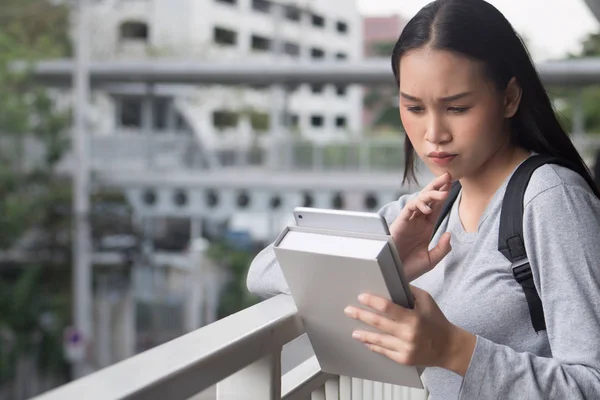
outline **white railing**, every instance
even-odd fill
[[[91,136],[90,141],[90,151],[92,168],[98,170],[106,169],[145,170],[150,168],[161,169],[170,169],[193,168],[200,151],[193,137],[180,133],[166,133],[150,137],[142,134],[122,132],[114,135],[100,136]]]
[[[124,131],[113,135],[101,136],[92,136],[90,145],[92,160],[92,167],[96,170],[131,170],[146,171],[150,169],[161,170],[192,170],[205,167],[210,164],[208,158],[215,160],[222,168],[251,166],[274,170],[312,171],[316,172],[331,171],[352,171],[369,172],[402,170],[404,165],[404,138],[400,136],[396,137],[364,138],[359,137],[327,142],[315,142],[298,138],[276,138],[258,141],[252,146],[233,143],[224,143],[212,148],[204,148],[194,137],[184,133],[166,132],[149,136],[136,132]],[[580,136],[572,135],[572,140],[588,164],[593,163],[596,151],[600,148],[600,135],[589,134]]]
[[[281,371],[281,353],[283,346],[305,333],[292,298],[285,295],[279,295],[186,335],[37,397],[36,400],[98,400],[137,399],[143,400],[164,399],[188,399],[217,384],[216,400],[272,400],[276,399],[297,400],[419,400],[428,398],[426,391],[399,387],[381,383],[346,377],[335,376],[321,372],[316,357],[312,357],[282,376]]]
[[[181,133],[171,133],[165,132],[150,136],[138,133],[124,131],[113,135],[99,136],[92,136],[90,140],[90,150],[93,169],[98,170],[109,169],[140,170],[145,171],[149,169],[197,169],[207,165],[206,157],[213,157],[224,167],[257,166],[279,170],[283,169],[313,171],[380,171],[401,169],[403,165],[403,138],[389,138],[381,139],[369,138],[321,143],[298,139],[261,141],[250,147],[241,147],[237,145],[221,145],[215,148],[203,148],[194,137]]]

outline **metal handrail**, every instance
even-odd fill
[[[323,373],[315,356],[310,358],[282,376],[281,371],[281,351],[284,345],[305,333],[292,298],[286,295],[279,295],[176,339],[41,395],[33,400],[87,400],[156,399],[185,400],[217,385],[216,400],[274,400],[278,399],[293,400],[316,398],[391,400],[426,399],[426,391],[406,388],[375,382]]]

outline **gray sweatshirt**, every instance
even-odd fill
[[[446,229],[452,233],[452,251],[430,272],[411,283],[429,292],[450,321],[477,336],[477,343],[465,378],[440,368],[426,368],[423,377],[433,399],[600,399],[600,203],[581,176],[568,169],[553,165],[544,165],[534,172],[525,195],[524,229],[525,243],[533,273],[535,284],[543,304],[547,330],[537,333],[533,329],[525,296],[521,287],[513,278],[509,262],[497,249],[497,243],[501,205],[508,178],[495,194],[481,218],[477,232],[466,233],[458,217],[458,200],[432,242],[432,246]],[[257,255],[250,267],[247,282],[250,291],[265,297],[290,292],[270,246]],[[413,194],[386,205],[379,211],[390,225]]]

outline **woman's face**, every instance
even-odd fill
[[[455,180],[476,175],[480,168],[506,145],[509,139],[505,121],[514,114],[505,93],[500,92],[487,76],[482,65],[466,57],[447,51],[425,48],[407,52],[401,59],[399,71],[400,81],[399,105],[402,122],[408,136],[416,152],[434,174],[439,175],[449,171]]]

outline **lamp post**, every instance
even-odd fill
[[[91,249],[89,210],[90,176],[89,171],[88,140],[88,127],[86,121],[90,90],[89,67],[89,0],[76,0],[75,11],[76,32],[75,37],[75,68],[73,76],[74,100],[72,140],[73,162],[73,212],[74,218],[73,239],[73,310],[74,330],[78,333],[83,349],[82,354],[72,360],[74,377],[79,378],[91,372],[92,368],[88,355],[93,333],[92,317],[93,313],[92,302]]]

